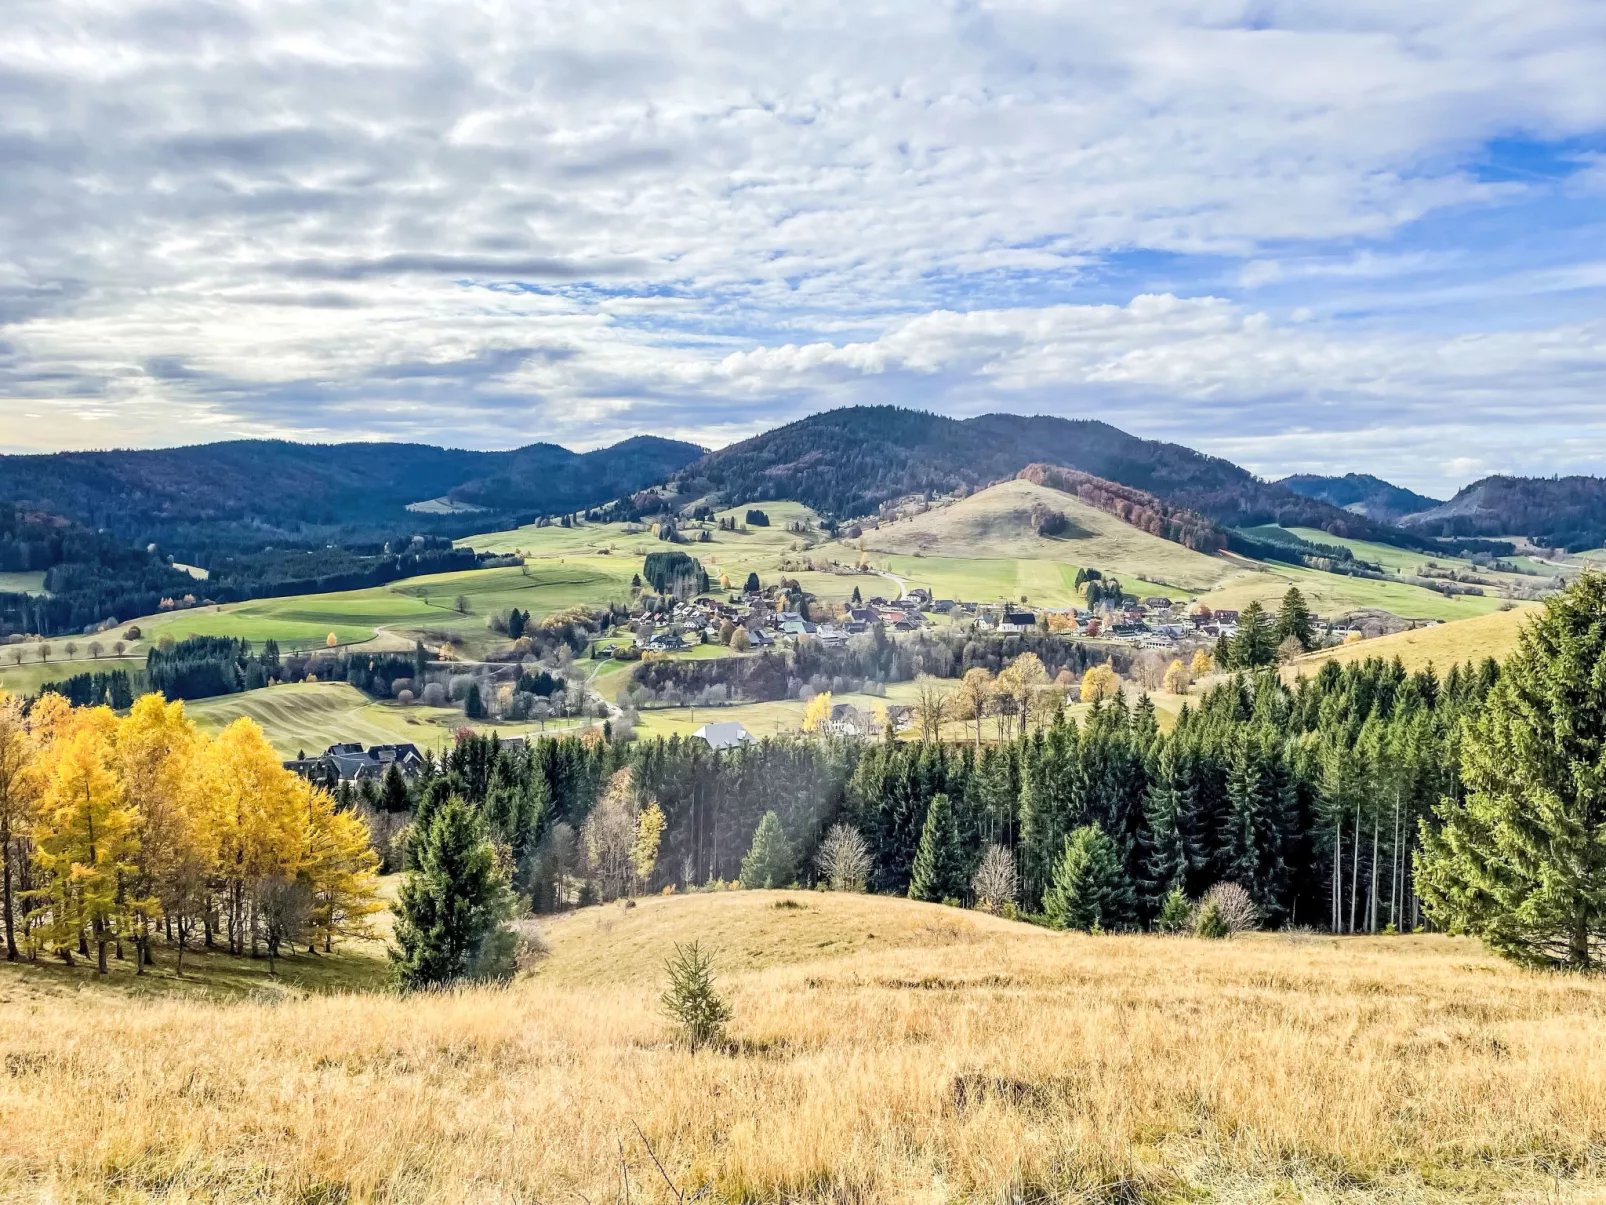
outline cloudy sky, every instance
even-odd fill
[[[717,446],[818,409],[886,401],[960,415],[998,410],[1094,418],[1231,457],[1261,472],[1368,470],[1441,495],[1488,471],[1606,473],[1606,5],[1597,0],[1368,0],[947,3],[431,2],[163,3],[9,0],[0,47],[0,451],[149,446],[243,436],[406,439],[492,449],[546,438],[582,449],[648,431]]]

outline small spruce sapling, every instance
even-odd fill
[[[713,955],[703,949],[695,939],[688,945],[675,944],[675,953],[664,964],[670,983],[660,999],[664,1012],[675,1024],[694,1055],[701,1048],[722,1044],[732,1010],[714,988]]]

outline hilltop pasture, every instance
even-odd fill
[[[0,1193],[12,1200],[305,1201],[831,1201],[1342,1202],[1346,1205],[1598,1200],[1606,1185],[1597,1150],[1606,1126],[1606,982],[1514,970],[1462,938],[1253,934],[1229,941],[1056,933],[972,912],[884,897],[762,891],[651,898],[543,920],[547,956],[510,986],[404,996],[266,991],[232,1003],[167,990],[140,1000],[92,982],[40,998],[45,969],[0,965],[0,1014],[12,1073],[0,1080]],[[677,1045],[658,1005],[666,953],[694,937],[715,951],[716,985],[733,1007],[729,1046],[693,1055]]]

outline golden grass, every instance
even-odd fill
[[[1336,940],[1265,935],[1231,942],[1054,934],[954,910],[893,900],[766,892],[659,899],[589,911],[552,924],[550,961],[510,988],[406,999],[351,995],[266,1003],[145,1002],[87,993],[51,1005],[0,1007],[7,1074],[0,1076],[0,1190],[8,1199],[94,1201],[670,1201],[637,1127],[679,1187],[723,1200],[1463,1201],[1599,1199],[1606,1112],[1606,982],[1524,973],[1496,963],[1468,942],[1436,937]],[[733,1053],[690,1055],[670,1042],[656,1004],[664,944],[696,934],[718,947],[735,1016]]]
[[[1431,664],[1442,672],[1454,664],[1483,661],[1488,656],[1501,661],[1516,648],[1519,634],[1535,608],[1529,605],[1392,634],[1307,654],[1294,662],[1294,669],[1312,674],[1327,660],[1335,660],[1341,665],[1374,657],[1392,661],[1397,655],[1409,671],[1417,671]]]

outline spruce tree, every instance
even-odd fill
[[[411,802],[406,782],[398,766],[392,763],[387,770],[382,783],[379,805],[384,812],[395,814],[410,810]]]
[[[967,879],[964,855],[960,845],[950,800],[948,794],[938,793],[933,796],[928,807],[908,893],[910,899],[932,902],[961,898],[965,892]]]
[[[776,888],[788,886],[795,878],[795,859],[776,812],[772,810],[765,813],[756,829],[751,847],[741,864],[739,882],[746,889]]]
[[[411,989],[439,986],[464,978],[504,977],[511,973],[511,947],[503,930],[511,914],[512,898],[496,866],[495,855],[480,816],[454,796],[433,814],[426,829],[415,840],[416,868],[406,875],[394,906],[396,946],[391,953],[394,971],[400,984]]]
[[[1481,710],[1469,722],[1459,755],[1465,798],[1445,797],[1436,809],[1442,827],[1423,824],[1424,849],[1417,855],[1418,888],[1431,919],[1451,931],[1475,934],[1503,956],[1528,965],[1584,970],[1598,966],[1606,951],[1606,576],[1590,573],[1547,602],[1543,612],[1521,635],[1517,651],[1506,661]]]
[[[485,713],[481,692],[477,682],[470,685],[465,700],[465,717],[471,719],[479,719],[484,717]]]
[[[1283,598],[1273,633],[1273,647],[1292,637],[1298,641],[1301,649],[1308,651],[1314,642],[1314,627],[1310,611],[1302,594],[1296,586],[1290,586]]]
[[[1107,930],[1127,923],[1132,915],[1133,891],[1126,877],[1119,854],[1114,845],[1097,824],[1090,824],[1077,829],[1068,837],[1044,898],[1044,912],[1051,926],[1058,929]]]
[[[1275,664],[1277,641],[1272,623],[1258,600],[1250,603],[1241,613],[1237,634],[1231,642],[1231,668],[1250,669]]]
[[[1193,785],[1186,761],[1187,755],[1176,739],[1165,743],[1157,760],[1145,803],[1142,867],[1147,905],[1152,912],[1158,912],[1172,893],[1186,890],[1190,879],[1202,864]]]
[[[1288,887],[1287,849],[1292,837],[1292,801],[1290,783],[1274,729],[1241,729],[1234,735],[1227,775],[1228,814],[1221,838],[1221,858],[1224,877],[1242,885],[1270,921],[1281,919]]]

